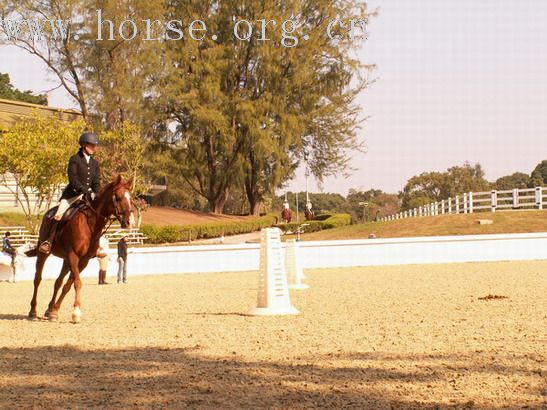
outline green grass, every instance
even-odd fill
[[[0,212],[0,226],[26,226],[26,219],[24,214],[23,213],[13,212]]]
[[[485,212],[470,214],[446,215],[412,218],[390,221],[359,224],[301,235],[301,240],[326,240],[359,239],[368,238],[371,233],[378,238],[459,235],[488,234],[547,232],[547,210],[535,211],[500,211],[495,213]],[[489,219],[495,222],[491,225],[478,225],[478,219]]]

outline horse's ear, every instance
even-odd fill
[[[132,176],[130,179],[126,181],[126,186],[129,191],[132,191],[134,186],[134,179]]]
[[[119,185],[121,183],[122,179],[122,178],[121,174],[118,174],[116,178],[114,180],[114,182],[113,180],[115,186]]]

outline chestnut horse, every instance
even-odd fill
[[[52,247],[52,254],[64,260],[61,271],[55,282],[53,296],[44,316],[52,320],[56,320],[61,303],[73,284],[76,292],[72,320],[77,323],[81,321],[80,298],[81,282],[80,273],[87,265],[90,259],[96,256],[100,237],[112,216],[120,222],[122,228],[130,228],[133,222],[130,193],[132,186],[132,181],[123,181],[120,175],[112,181],[103,187],[95,199],[78,210],[74,216],[58,229]],[[31,308],[28,316],[31,320],[37,318],[36,306],[38,288],[42,278],[42,271],[49,254],[40,253],[36,248],[27,252],[27,256],[37,256],[33,296],[30,304]],[[39,244],[47,237],[49,220],[44,216],[39,238]],[[69,270],[71,273],[58,299],[55,298]]]
[[[313,210],[306,207],[304,211],[305,215],[305,219],[308,221],[314,220],[315,219],[315,215]]]
[[[285,223],[290,223],[292,219],[292,211],[288,208],[284,208],[282,211],[281,215],[282,219]]]

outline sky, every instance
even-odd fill
[[[357,169],[348,177],[327,177],[321,187],[310,176],[308,183],[309,192],[334,192],[346,195],[350,188],[365,190],[373,188],[395,193],[402,189],[409,178],[425,171],[443,171],[452,166],[480,162],[485,170],[487,180],[492,180],[518,171],[528,173],[542,160],[547,159],[547,23],[547,2],[540,0],[373,0],[367,3],[371,9],[379,8],[379,16],[372,19],[367,29],[369,37],[357,54],[362,61],[376,64],[377,68],[372,75],[378,80],[358,98],[357,102],[367,119],[359,133],[359,139],[365,143],[366,153],[353,153],[352,166]],[[7,72],[17,88],[41,93],[55,86],[42,63],[35,58],[15,48],[2,46],[0,50],[0,72]],[[76,106],[61,89],[48,93],[50,105],[67,108]],[[286,188],[293,191],[306,189],[304,168]]]

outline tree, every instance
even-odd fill
[[[95,128],[103,127],[113,130],[127,120],[142,125],[151,119],[153,115],[144,115],[145,100],[154,94],[150,84],[153,78],[162,72],[161,51],[161,41],[147,41],[142,19],[162,19],[164,0],[150,0],[143,2],[132,0],[125,2],[110,0],[6,0],[3,9],[5,20],[17,21],[54,22],[42,25],[41,40],[21,30],[17,39],[10,33],[6,24],[0,26],[0,43],[14,45],[37,57],[45,64],[58,82],[56,88],[62,87],[74,99],[88,124],[94,122]],[[119,33],[120,24],[124,19],[139,22],[139,34],[129,41],[124,40]],[[99,40],[98,9],[102,14],[101,35]],[[129,26],[125,26],[125,36],[130,39]],[[114,37],[110,37],[110,21],[112,25]]]
[[[144,20],[163,21],[165,12],[165,0],[148,0],[144,2],[134,0],[123,2],[112,0],[93,0],[93,7],[88,0],[83,2],[86,8],[86,20],[91,21],[101,20],[102,24],[90,24],[80,46],[86,46],[88,50],[86,63],[88,67],[84,74],[84,79],[89,89],[89,108],[101,122],[101,126],[109,130],[116,129],[127,121],[141,126],[143,137],[147,135],[153,123],[165,118],[158,110],[154,100],[157,95],[154,85],[161,79],[164,68],[163,54],[164,42],[160,41],[161,29],[159,24],[153,24],[148,31]],[[139,33],[133,37],[134,29],[131,25],[121,23],[128,20],[134,22]],[[114,29],[110,37],[110,23]],[[122,34],[127,38],[132,40],[122,39]]]
[[[292,176],[300,161],[304,161],[317,179],[348,170],[348,151],[362,148],[355,134],[359,123],[358,108],[353,104],[356,96],[368,83],[359,75],[364,67],[350,52],[360,44],[347,38],[330,39],[325,35],[328,22],[336,17],[368,18],[366,7],[354,1],[332,2],[324,0],[312,2],[259,1],[239,2],[233,0],[222,2],[172,1],[169,17],[181,16],[182,11],[191,21],[194,17],[207,21],[207,28],[219,36],[215,41],[207,37],[201,42],[185,39],[167,42],[167,55],[171,72],[162,93],[165,109],[177,124],[177,142],[183,148],[180,172],[196,193],[207,199],[211,212],[221,212],[233,186],[244,185],[252,214],[256,214],[265,195],[271,194]],[[275,20],[280,24],[290,15],[296,16],[305,27],[311,40],[297,47],[285,47],[280,28],[267,33],[268,41],[260,41],[255,33],[248,41],[237,40],[233,32],[234,21],[244,19],[255,22],[259,19]]]
[[[17,184],[17,191],[13,193],[25,214],[29,229],[36,234],[40,221],[40,214],[49,208],[55,195],[59,193],[60,186],[66,182],[66,165],[73,152],[74,143],[85,128],[84,120],[79,120],[68,123],[62,121],[55,116],[49,117],[36,116],[21,120],[3,134],[1,138],[0,151],[0,174],[3,174],[3,185],[9,188],[5,178],[6,173],[12,174]]]
[[[373,220],[377,217],[381,217],[393,214],[399,212],[399,197],[395,194],[389,194],[377,189],[371,189],[367,191],[359,191],[351,188],[346,198],[349,209],[348,211],[355,220]],[[365,209],[364,203],[367,203],[366,210]]]
[[[514,172],[516,173],[498,178],[494,183],[492,188],[496,190],[508,190],[517,188],[521,189],[526,188],[530,185],[531,180],[529,175],[521,172]]]
[[[11,84],[9,75],[7,74],[0,73],[0,98],[10,100],[21,101],[35,104],[44,105],[48,105],[47,95],[35,95],[30,91],[21,91],[17,89]]]
[[[484,177],[485,173],[480,164],[471,165],[467,162],[462,166],[455,166],[450,168],[445,172],[425,172],[408,180],[403,190],[399,195],[402,201],[402,210],[412,209],[432,202],[436,202],[441,200],[468,192],[478,192],[490,190],[490,185]]]
[[[543,186],[547,186],[547,160],[543,160],[543,161],[539,163],[531,173],[530,182],[531,187]]]
[[[40,21],[49,20],[54,21],[53,25],[44,25],[44,30],[40,40],[35,36],[30,36],[26,33],[21,33],[16,39],[8,29],[8,24],[0,25],[0,32],[2,39],[0,43],[15,45],[40,59],[54,75],[59,84],[56,88],[63,87],[67,92],[78,104],[84,118],[88,121],[88,90],[83,81],[86,65],[89,60],[87,56],[89,48],[75,41],[71,37],[73,33],[85,32],[85,18],[88,4],[82,0],[5,0],[3,10],[5,21]],[[69,26],[64,23],[72,19],[70,26],[72,32],[68,32]]]
[[[133,178],[133,191],[134,195],[139,195],[144,194],[147,190],[147,186],[144,180],[143,170],[145,153],[147,149],[148,144],[141,136],[141,130],[139,126],[129,122],[124,122],[115,130],[105,131],[100,134],[100,149],[98,154],[98,158],[101,164],[102,177],[106,182],[112,179],[118,174],[125,174],[127,178]]]
[[[425,172],[413,177],[408,180],[400,195],[402,202],[402,208],[406,210],[422,206],[428,203],[441,200],[443,197],[449,190],[447,186],[447,174],[438,172]]]
[[[475,192],[488,191],[490,188],[490,183],[485,178],[485,173],[482,167],[479,163],[472,165],[467,161],[463,166],[455,166],[448,169],[446,176],[446,192],[441,193],[443,196],[450,197],[468,192]]]

